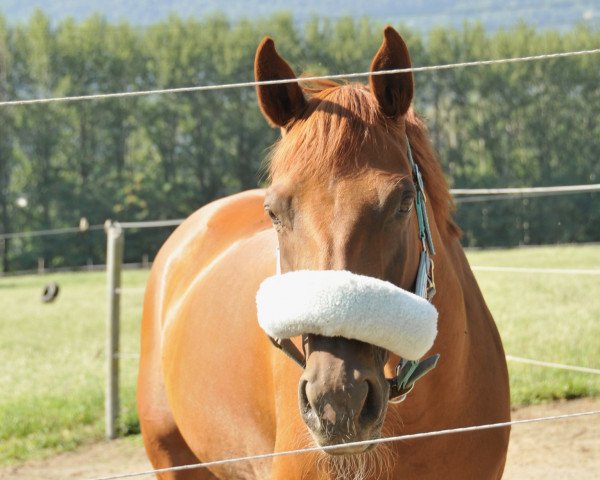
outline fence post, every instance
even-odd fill
[[[114,439],[117,435],[117,423],[119,412],[119,341],[121,270],[123,257],[124,241],[124,232],[117,222],[106,221],[105,228],[107,236],[107,257],[106,261],[107,275],[107,312],[106,335],[106,380],[105,403],[105,431],[107,439]]]

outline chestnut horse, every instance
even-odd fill
[[[269,162],[270,188],[245,192],[213,202],[194,213],[173,233],[157,255],[147,287],[144,304],[138,389],[138,407],[145,448],[154,467],[159,468],[272,452],[506,421],[510,418],[508,377],[502,342],[458,240],[461,233],[451,219],[452,199],[422,122],[412,110],[413,73],[370,75],[369,85],[323,82],[308,88],[295,83],[258,86],[259,107],[271,125],[281,128],[282,136],[273,149]],[[437,338],[430,352],[442,355],[436,369],[420,380],[402,403],[388,403],[391,378],[400,359],[396,354],[359,340],[310,334],[291,340],[307,358],[304,370],[274,346],[257,323],[256,294],[262,281],[275,274],[278,262],[283,273],[299,270],[342,270],[390,282],[404,290],[413,290],[421,252],[425,247],[413,206],[417,193],[408,153],[410,149],[423,178],[431,237],[435,250],[435,281],[437,292],[431,301],[439,313]],[[505,428],[388,443],[374,448],[350,445],[339,451],[307,453],[163,474],[163,479],[274,479],[283,480],[350,478],[425,479],[499,479],[503,473],[510,430]],[[371,72],[411,67],[407,45],[393,28],[386,27],[382,45],[371,63]],[[254,73],[258,81],[295,78],[290,66],[276,52],[273,41],[266,37],[257,50]]]

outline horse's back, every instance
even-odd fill
[[[140,420],[147,445],[158,440],[149,438],[176,430],[196,457],[205,461],[232,454],[244,454],[253,449],[252,444],[264,449],[272,440],[272,426],[265,422],[265,415],[272,407],[268,392],[270,382],[268,341],[257,325],[254,301],[255,292],[264,277],[273,273],[275,254],[271,224],[263,209],[264,191],[253,190],[222,199],[205,206],[193,214],[171,235],[158,254],[146,290],[142,328],[142,350],[138,388]],[[251,423],[255,435],[246,442],[239,436],[240,428],[247,422]]]

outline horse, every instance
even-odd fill
[[[372,60],[368,84],[338,82],[257,84],[258,106],[270,125],[282,131],[268,158],[269,186],[220,199],[197,210],[175,230],[159,251],[152,268],[144,297],[137,399],[140,424],[147,455],[156,469],[317,446],[310,452],[159,474],[162,479],[420,479],[501,479],[511,431],[509,427],[366,446],[355,441],[508,421],[510,417],[508,376],[502,341],[460,244],[460,228],[452,221],[453,201],[424,123],[413,109],[414,78],[408,48],[396,29],[385,27],[382,44]],[[426,296],[438,312],[437,335],[427,353],[440,355],[437,367],[392,402],[393,379],[403,361],[397,352],[358,338],[308,331],[288,339],[271,339],[258,323],[256,296],[266,279],[302,272],[324,273],[326,280],[337,272],[368,278],[409,293],[415,289],[424,252],[430,260],[426,269]],[[255,80],[298,80],[289,65],[279,54],[268,36],[259,44],[255,59]],[[377,331],[366,311],[363,330]],[[427,240],[423,235],[423,214],[427,220]],[[384,70],[402,70],[393,74],[376,74]],[[414,214],[420,197],[421,214]],[[290,299],[302,291],[286,292]]]

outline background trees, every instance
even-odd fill
[[[257,108],[253,88],[21,107],[0,107],[0,232],[76,226],[82,216],[94,225],[107,220],[139,220],[183,217],[214,198],[258,185],[261,161],[277,133],[266,125]],[[262,20],[231,22],[218,14],[201,21],[174,17],[139,30],[125,23],[112,24],[97,15],[79,23],[68,19],[53,26],[39,11],[25,24],[9,27],[0,19],[0,99],[58,96],[251,81],[254,50],[264,34],[276,38],[278,47],[299,73],[317,74],[365,71],[381,40],[381,27],[373,22],[343,18],[336,21],[314,18],[300,26],[287,14]],[[469,68],[416,74],[416,108],[424,114],[451,185],[458,187],[539,186],[598,182],[600,174],[600,55],[515,64]],[[462,204],[456,213],[467,245],[480,246],[592,241],[600,239],[600,212],[597,193],[571,196]],[[600,45],[600,31],[581,27],[568,32],[538,31],[525,25],[488,35],[479,24],[456,29],[437,29],[424,36],[401,27],[416,66],[590,48]],[[33,268],[37,257],[44,257],[48,266],[77,265],[104,260],[104,240],[100,231],[67,236],[12,240],[4,250],[3,270]],[[168,231],[146,231],[127,236],[127,260],[139,260],[144,253],[153,256]]]

